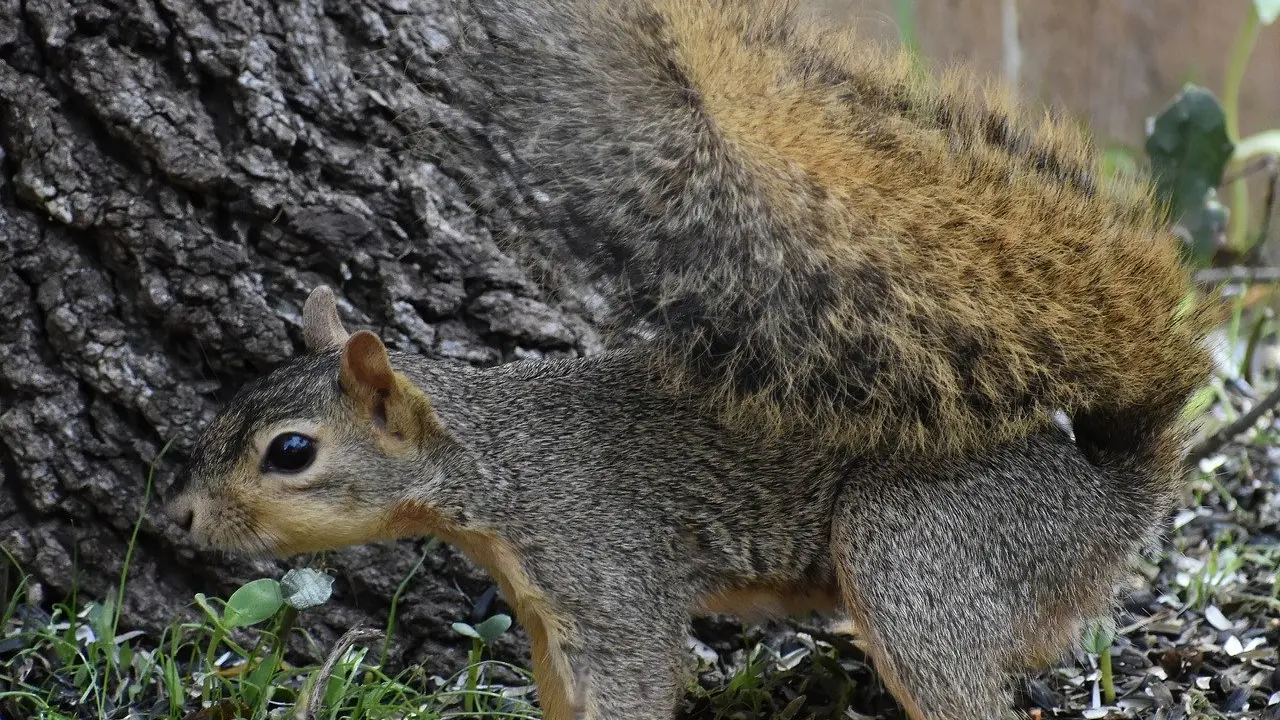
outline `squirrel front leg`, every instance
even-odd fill
[[[537,553],[519,549],[510,540],[485,533],[439,533],[495,578],[503,594],[531,639],[533,671],[545,720],[672,720],[683,692],[683,641],[687,627],[689,602],[673,590],[660,594],[640,579],[657,573],[645,573],[643,558],[628,558],[627,567],[602,567],[598,557],[592,567],[585,567],[573,543],[540,546]]]
[[[572,694],[568,713],[554,714],[554,706],[543,701],[544,717],[551,720],[673,720],[684,689],[683,644],[684,623],[676,616],[660,612],[642,617],[638,612],[632,617],[617,617],[578,623],[582,631],[575,645],[561,649],[569,669]],[[645,607],[644,603],[634,603],[637,612]]]
[[[629,593],[612,583],[594,587],[574,587],[571,592],[553,591],[553,605],[570,620],[560,638],[554,638],[529,624],[534,654],[534,670],[539,686],[540,700],[546,720],[673,720],[683,694],[685,667],[684,639],[688,622],[688,610],[650,592]],[[558,687],[566,691],[557,697]]]

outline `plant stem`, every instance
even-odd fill
[[[1101,675],[1101,682],[1104,702],[1108,705],[1115,704],[1116,696],[1113,680],[1112,671],[1112,660],[1109,646],[1101,652],[1099,656],[1099,667]]]
[[[1280,156],[1280,130],[1272,129],[1258,132],[1247,137],[1234,140],[1236,146],[1233,151],[1228,167],[1244,167],[1254,160]],[[1257,170],[1265,170],[1267,165],[1263,164]]]
[[[473,714],[476,710],[476,695],[478,687],[482,644],[479,639],[473,639],[472,649],[469,654],[468,677],[467,687],[468,691],[464,699],[466,711]]]
[[[1250,1],[1247,5],[1246,15],[1234,42],[1224,83],[1223,102],[1227,133],[1231,143],[1239,143],[1239,98],[1244,75],[1259,32],[1260,22],[1254,4]],[[1248,219],[1248,187],[1243,181],[1231,183],[1230,214],[1228,233],[1228,247],[1242,252],[1247,239]]]
[[[155,466],[165,455],[173,444],[173,439],[169,439],[165,444],[152,462],[148,471],[141,510],[132,530],[121,573],[117,597],[117,604],[112,623],[112,638],[118,634],[119,620],[123,610],[128,574],[141,525],[145,517],[153,486]]]
[[[206,676],[201,688],[201,696],[202,704],[207,703],[210,698],[211,685],[216,675],[216,669],[215,664],[217,647],[220,643],[223,636],[223,629],[219,626],[214,628],[205,656],[205,662]]]
[[[425,543],[422,554],[415,565],[401,581],[392,597],[381,655],[378,663],[379,667],[385,667],[391,642],[395,631],[398,614],[398,605],[411,580],[422,566],[426,558],[439,542],[437,538],[432,537]]]
[[[920,49],[916,32],[915,11],[915,0],[895,0],[894,4],[897,23],[902,44],[914,55],[919,54]]]
[[[299,612],[296,608],[286,605],[281,616],[276,634],[277,638],[271,653],[269,670],[263,675],[264,679],[255,716],[265,715],[266,710],[275,690],[275,686],[271,681],[280,666],[286,649],[289,636],[296,622]],[[253,657],[245,659],[247,663],[252,663]]]

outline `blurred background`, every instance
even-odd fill
[[[1200,84],[1220,95],[1234,42],[1250,9],[1247,2],[1207,2],[1192,0],[918,0],[804,0],[817,10],[840,22],[855,23],[861,31],[881,39],[914,38],[921,52],[931,60],[968,62],[984,73],[1011,81],[1036,98],[1062,106],[1089,123],[1102,140],[1137,149],[1142,147],[1145,120],[1166,105],[1186,81]],[[1280,115],[1280,34],[1262,29],[1243,77],[1239,108],[1241,130],[1245,133],[1274,125]]]

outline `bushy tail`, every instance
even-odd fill
[[[1190,433],[1188,425],[1177,421],[1152,417],[1144,413],[1117,415],[1110,413],[1093,413],[1080,415],[1072,423],[1076,444],[1090,461],[1104,472],[1111,482],[1113,513],[1118,516],[1142,518],[1139,525],[1154,534],[1137,540],[1146,543],[1156,540],[1154,533],[1161,531],[1179,503],[1186,478],[1184,459],[1185,445]]]
[[[1025,123],[1004,95],[954,75],[939,83],[921,81],[909,61],[847,37],[805,29],[793,3],[768,0],[466,0],[476,21],[462,47],[475,112],[510,137],[522,177],[548,199],[545,216],[589,272],[612,281],[620,320],[653,326],[664,374],[702,396],[724,417],[765,433],[803,432],[855,450],[963,451],[1018,437],[1045,424],[1054,409],[1172,418],[1208,373],[1205,312],[1177,312],[1191,285],[1143,183],[1099,183],[1087,141],[1066,122]]]

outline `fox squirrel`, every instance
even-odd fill
[[[1071,643],[1082,621],[1106,611],[1128,554],[1150,540],[1178,498],[1183,405],[1211,371],[1205,338],[1211,323],[1143,182],[1098,180],[1087,140],[1063,122],[1026,123],[1000,92],[968,93],[958,72],[935,86],[916,77],[907,63],[800,23],[791,4],[737,0],[469,0],[475,23],[461,50],[477,113],[510,137],[522,177],[548,199],[544,214],[585,268],[611,283],[619,320],[654,329],[648,342],[582,359],[520,362],[483,370],[391,351],[370,331],[347,334],[329,288],[314,289],[303,309],[305,353],[242,389],[201,434],[168,510],[202,542],[235,551],[288,554],[429,534],[454,544],[493,575],[530,636],[540,701],[547,718],[670,719],[681,695],[684,632],[691,616],[714,611],[757,617],[816,611],[845,612],[863,637],[881,676],[913,720],[985,720],[1008,713],[1007,674],[1051,660]],[[1074,439],[1053,426],[1057,408],[1071,417]]]

